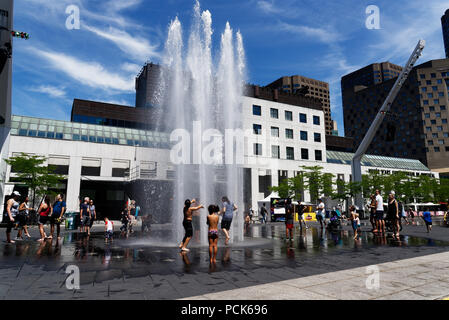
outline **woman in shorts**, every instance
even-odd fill
[[[44,225],[46,224],[50,217],[52,213],[52,207],[50,201],[50,197],[47,195],[44,200],[41,204],[38,210],[39,220],[39,230],[41,237],[38,241],[43,242],[47,237],[44,230]]]
[[[22,232],[23,233],[28,237],[26,238],[31,238],[31,237],[28,231],[27,223],[29,215],[29,205],[28,207],[29,198],[27,195],[22,203],[19,206],[18,212],[19,211],[17,218],[18,217],[19,228],[18,232],[17,237],[16,239],[20,239],[23,240]]]

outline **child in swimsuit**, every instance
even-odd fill
[[[210,263],[216,263],[216,257],[218,249],[217,245],[218,243],[218,224],[219,218],[218,214],[220,210],[218,206],[214,205],[210,205],[208,208],[209,215],[207,216],[208,234],[209,247]]]

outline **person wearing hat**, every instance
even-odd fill
[[[7,225],[6,230],[7,243],[14,243],[14,242],[11,238],[11,231],[15,223],[15,219],[18,213],[19,203],[18,201],[20,197],[20,193],[16,191],[14,191],[11,196],[11,198],[7,201],[5,210],[4,215],[4,221],[5,221]]]

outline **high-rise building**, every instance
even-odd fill
[[[325,129],[327,135],[332,135],[333,127],[331,116],[330,102],[329,83],[313,79],[298,75],[293,76],[286,76],[282,77],[275,81],[269,84],[267,87],[294,94],[300,89],[307,86],[310,88],[306,96],[314,97],[320,100],[322,104],[323,109],[325,116]]]
[[[151,107],[155,105],[154,98],[154,94],[157,89],[157,85],[159,84],[160,66],[156,64],[150,63],[146,63],[136,78],[135,84],[136,94],[136,107],[140,108]]]
[[[398,76],[402,70],[402,67],[388,62],[384,62],[380,63],[375,63],[362,68],[342,77],[341,84],[342,91],[343,95],[347,89],[351,89],[357,86],[364,86],[368,87],[388,80],[394,78]]]
[[[449,8],[441,18],[442,28],[443,33],[443,37],[445,49],[446,58],[449,58]]]
[[[404,84],[391,107],[391,111],[385,118],[367,152],[376,155],[418,159],[433,170],[442,173],[442,175],[449,174],[449,104],[448,100],[449,82],[449,59],[441,59],[426,62],[413,68],[407,80]],[[359,145],[395,82],[396,78],[369,85],[360,85],[356,82],[352,88],[346,83],[343,87],[343,82],[350,77],[346,76],[342,78],[345,135],[354,138],[356,148]]]

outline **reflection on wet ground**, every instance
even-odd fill
[[[67,294],[64,288],[65,270],[68,265],[77,265],[81,272],[81,284],[85,289],[86,295],[80,298],[110,296],[109,286],[118,287],[118,292],[125,289],[135,293],[137,286],[145,299],[178,298],[207,292],[223,290],[322,273],[445,251],[449,248],[449,242],[433,240],[422,237],[402,236],[399,242],[388,236],[378,237],[369,232],[362,232],[359,240],[354,240],[352,230],[345,229],[334,232],[323,231],[315,226],[303,231],[296,227],[293,241],[285,241],[285,226],[281,223],[262,225],[251,225],[246,232],[245,241],[225,246],[221,236],[216,265],[210,265],[208,247],[197,244],[193,238],[189,253],[180,253],[177,244],[164,242],[159,232],[145,237],[138,233],[131,235],[128,239],[120,238],[117,233],[113,243],[105,244],[102,232],[94,232],[90,237],[76,232],[66,232],[59,242],[55,239],[40,243],[33,241],[25,241],[10,245],[4,243],[0,245],[0,288],[7,283],[15,289],[18,284],[28,288],[35,286],[35,293],[38,297],[41,292],[56,292],[61,296]],[[101,291],[93,292],[100,284],[108,288]],[[54,281],[59,289],[55,290],[53,285],[47,283]]]
[[[142,237],[139,233],[127,239],[121,238],[117,233],[113,243],[105,244],[102,233],[93,233],[90,237],[76,232],[69,232],[59,241],[54,240],[41,243],[29,241],[18,242],[14,245],[3,245],[3,253],[2,262],[7,264],[19,260],[25,259],[29,262],[39,263],[64,262],[89,262],[94,265],[122,267],[130,263],[134,264],[152,266],[159,265],[163,271],[165,263],[177,266],[176,272],[189,272],[195,269],[201,270],[209,266],[208,259],[208,247],[197,244],[193,239],[190,246],[191,252],[181,254],[175,244],[153,239],[147,236]],[[246,233],[244,242],[236,243],[225,246],[221,237],[219,244],[219,263],[221,268],[231,268],[231,261],[238,266],[242,263],[258,264],[262,261],[267,264],[287,259],[299,259],[303,257],[338,251],[348,251],[361,250],[384,246],[395,247],[449,246],[449,242],[409,236],[401,236],[399,241],[389,236],[377,236],[369,232],[362,232],[360,238],[354,241],[352,230],[340,230],[332,232],[315,227],[305,230],[296,227],[293,241],[285,240],[285,229],[281,223],[262,226],[249,227]]]

